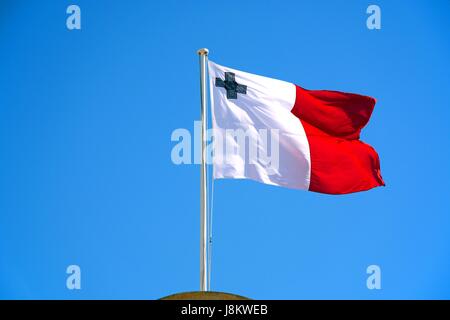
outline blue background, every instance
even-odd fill
[[[199,165],[174,165],[171,161],[171,132],[179,127],[193,130],[193,121],[199,119],[198,48],[209,47],[212,61],[241,70],[294,82],[307,88],[348,91],[375,96],[378,102],[373,115],[361,138],[378,150],[387,187],[356,194],[333,196],[279,188],[248,181],[218,180],[215,185],[212,289],[267,299],[347,298],[368,299],[450,298],[450,180],[449,121],[450,1],[443,1],[178,1],[32,1],[2,0],[0,6],[0,298],[83,299],[120,298],[155,299],[175,292],[198,290],[199,238]],[[66,29],[66,7],[74,2],[81,7],[82,30]],[[66,266],[77,263],[82,269],[81,290],[66,289]],[[382,30],[367,30],[367,5],[379,4],[382,14]],[[382,290],[368,290],[366,268],[373,263],[382,269]]]

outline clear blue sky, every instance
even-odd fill
[[[175,166],[171,161],[171,132],[177,128],[193,129],[193,121],[199,119],[198,47],[209,47],[211,59],[226,66],[288,81],[313,89],[339,90],[376,96],[378,102],[371,120],[361,137],[378,150],[386,187],[352,195],[332,196],[279,188],[248,181],[219,180],[216,184],[212,289],[258,298],[278,299],[331,298],[450,298],[450,110],[448,94],[450,87],[450,1],[116,1],[58,0],[46,1],[2,0],[0,6],[0,298],[61,298],[65,299],[158,298],[174,292],[198,290],[199,238],[199,166]],[[82,290],[66,290],[66,266],[77,263],[82,269]],[[74,2],[81,7],[82,30],[69,31],[66,27],[66,7]],[[381,6],[382,28],[376,31],[366,29],[366,8],[370,3]],[[366,268],[375,263],[382,269],[382,291],[366,289]]]

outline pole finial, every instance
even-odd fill
[[[209,51],[207,48],[202,48],[197,51],[198,55],[208,55]]]

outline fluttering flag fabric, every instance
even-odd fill
[[[308,90],[291,83],[260,76],[221,66],[209,60],[209,73],[213,136],[213,178],[252,179],[266,184],[330,194],[344,194],[367,190],[384,184],[380,171],[379,156],[373,148],[360,140],[361,129],[368,123],[376,102],[373,97],[343,92],[323,90]]]

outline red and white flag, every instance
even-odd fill
[[[359,140],[361,130],[369,120],[376,102],[374,98],[356,94],[324,90],[307,90],[288,82],[263,77],[221,66],[210,61],[209,68],[210,90],[214,140],[213,178],[251,179],[267,184],[331,194],[343,194],[367,190],[384,184],[380,171],[380,165],[378,155],[372,147]],[[250,145],[242,145],[247,141]],[[251,156],[253,149],[255,157]]]

